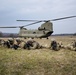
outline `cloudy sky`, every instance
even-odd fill
[[[25,25],[30,23],[28,22],[18,22],[15,20],[20,19],[24,19],[29,20],[27,19],[33,20],[31,19],[38,20],[42,20],[44,19],[49,20],[62,17],[76,15],[76,0],[0,0],[0,26],[20,26]],[[52,34],[67,33],[76,33],[76,18],[71,18],[71,19],[56,21],[53,22],[53,27],[54,33]],[[18,33],[19,31],[18,27],[17,29],[1,29],[0,27],[0,31],[3,32],[10,32],[15,33],[13,32]],[[40,24],[36,24],[32,26],[26,27],[29,29],[34,29],[40,26],[43,23],[38,23]]]

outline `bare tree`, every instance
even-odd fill
[[[4,36],[3,35],[2,31],[1,33],[0,31],[0,37]]]

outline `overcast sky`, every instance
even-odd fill
[[[28,20],[28,19],[32,20],[32,19],[36,20],[40,20],[44,19],[49,20],[62,17],[76,15],[76,0],[0,0],[0,26],[19,26],[29,24],[29,22],[18,22],[15,20],[20,19],[24,19]],[[67,33],[76,33],[76,18],[71,18],[71,19],[56,21],[53,22],[53,27],[54,33],[52,34]],[[0,31],[3,32],[10,32],[15,33],[13,32],[18,33],[19,31],[18,27],[17,29],[1,29],[0,27]],[[38,24],[36,24],[32,26],[26,27],[29,29],[34,29],[40,26],[42,24],[40,23]]]

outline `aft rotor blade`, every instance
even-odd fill
[[[70,17],[65,17],[54,19],[53,19],[49,21],[54,21],[66,19],[72,18],[76,17],[76,16],[68,16]]]
[[[34,24],[42,22],[43,21],[39,21],[32,23],[22,26],[23,27],[29,26]]]

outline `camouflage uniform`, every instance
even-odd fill
[[[20,45],[14,44],[12,48],[14,48],[16,50],[20,47],[18,46]]]
[[[38,49],[42,47],[42,46],[39,45],[41,44],[37,43],[39,42],[33,41],[33,45],[32,49]]]
[[[20,48],[21,41],[18,37],[15,41],[14,39],[14,43],[12,49],[13,47],[16,51],[19,47]]]
[[[76,41],[74,39],[73,44],[74,49],[76,46]]]
[[[52,40],[51,45],[51,49],[53,50],[57,50],[57,42],[54,40]]]
[[[75,40],[70,44],[69,44],[64,48],[66,48],[70,50],[76,51],[76,41]]]
[[[30,39],[25,43],[23,48],[26,49],[30,50],[30,47],[33,47],[33,41],[34,40]]]

